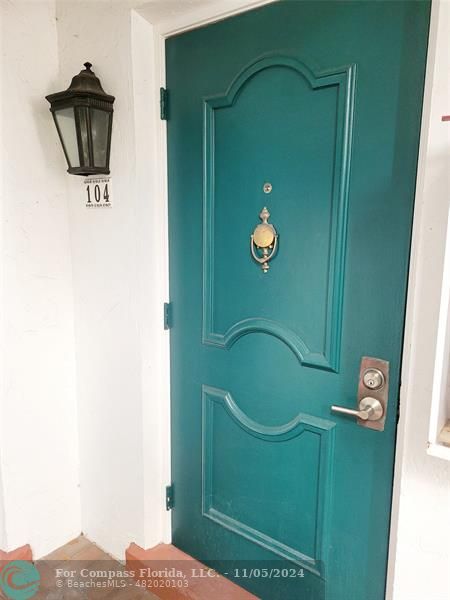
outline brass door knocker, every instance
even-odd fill
[[[269,269],[269,261],[275,256],[277,249],[278,234],[272,224],[268,223],[268,221],[270,214],[266,206],[261,211],[259,216],[262,222],[256,226],[252,235],[250,245],[253,258],[260,264],[263,271],[265,274]]]

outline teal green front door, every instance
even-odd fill
[[[174,486],[173,543],[265,600],[382,600],[384,596],[407,279],[430,5],[423,1],[278,2],[167,40],[169,215],[170,233],[172,472]],[[364,356],[380,358],[390,364],[389,397],[384,431],[363,427],[355,417],[331,412],[331,404],[355,408],[361,360]],[[260,213],[267,206],[270,226],[250,237],[268,216]]]

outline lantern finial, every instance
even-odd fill
[[[92,63],[88,62],[85,62],[84,65],[85,66],[87,71],[91,71]]]

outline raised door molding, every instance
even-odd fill
[[[266,333],[276,337],[287,345],[303,365],[337,372],[339,367],[342,321],[348,199],[356,71],[356,66],[352,65],[316,73],[294,57],[278,56],[264,56],[246,67],[234,80],[225,94],[206,98],[204,102],[204,150],[203,157],[204,179],[203,278],[203,343],[229,349],[241,336],[255,332]],[[240,91],[258,72],[280,66],[293,70],[306,80],[312,90],[336,86],[338,91],[334,161],[334,174],[332,188],[332,217],[330,239],[330,259],[329,264],[325,324],[325,336],[323,348],[311,348],[301,336],[283,323],[254,315],[234,323],[225,331],[217,331],[215,323],[214,221],[215,203],[215,113],[217,109],[234,106]]]

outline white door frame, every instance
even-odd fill
[[[153,201],[157,203],[158,227],[162,233],[159,263],[160,282],[159,297],[167,301],[169,297],[167,160],[167,134],[166,123],[160,120],[159,109],[159,89],[166,86],[165,55],[165,42],[168,37],[271,3],[277,0],[217,0],[205,7],[153,24],[149,22],[153,48],[152,55],[153,74],[151,78],[153,88],[151,102],[154,106],[152,124],[155,135],[154,148],[155,166],[152,170],[154,176]],[[437,28],[440,1],[434,0],[432,9],[420,147],[410,269],[403,356],[402,381],[408,383],[416,366],[412,344],[415,338],[416,273],[421,258],[424,221],[422,208],[424,201],[424,181],[427,164],[428,137],[431,109],[431,100],[437,41]],[[171,451],[170,428],[170,373],[169,342],[167,334],[164,339],[160,337],[157,351],[162,359],[162,372],[159,393],[161,423],[160,440],[162,451],[161,466],[162,480],[167,485],[171,480],[170,463]],[[399,511],[406,419],[402,411],[398,429],[398,440],[396,452],[386,598],[393,598],[396,545],[399,520]],[[165,542],[171,542],[170,513],[162,511],[160,515],[162,537]],[[400,394],[401,407],[407,406],[413,391],[407,385],[403,385]],[[149,74],[135,71],[137,77]]]

